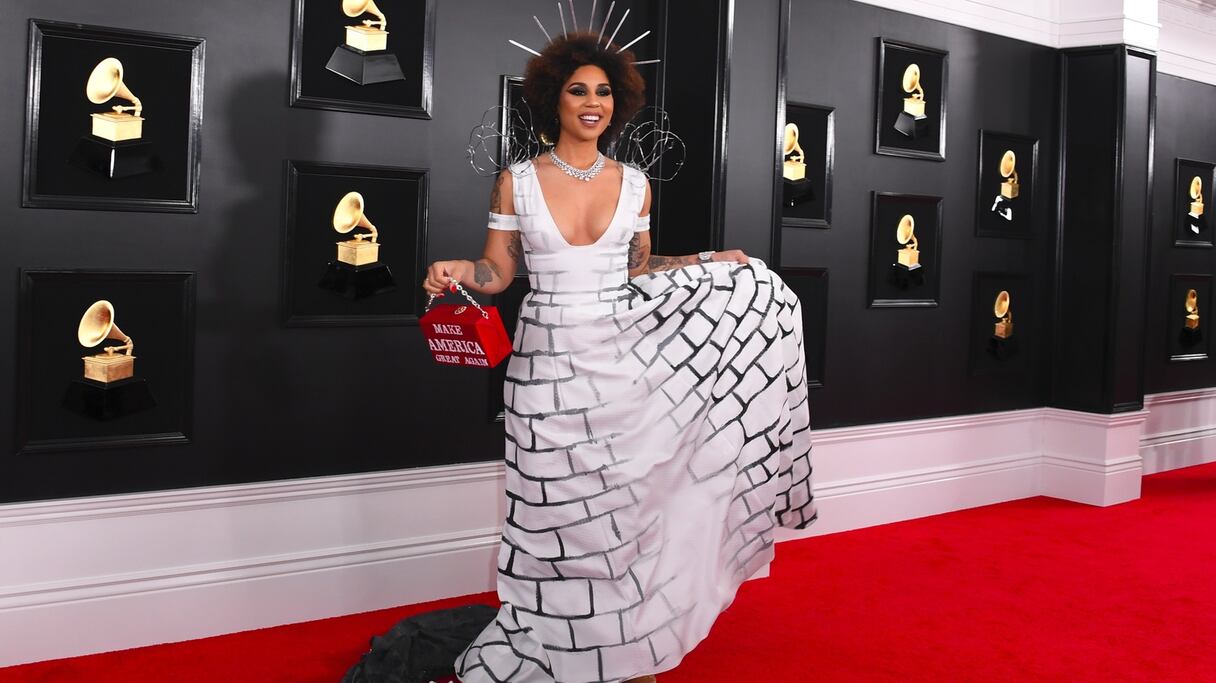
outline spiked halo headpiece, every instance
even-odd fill
[[[612,0],[597,36],[597,41],[603,49],[607,50],[611,48],[615,39],[631,10],[626,8],[615,28],[605,44],[602,38],[610,21],[615,8],[616,0]],[[571,29],[567,28],[565,13],[561,0],[556,1],[563,37],[571,31],[578,31],[578,22],[575,10],[574,0],[567,0],[570,12],[571,22]],[[649,29],[616,50],[617,54],[623,52],[651,33]],[[510,44],[539,57],[541,53],[513,39],[507,39]],[[531,16],[549,43],[554,39],[536,15]],[[588,32],[594,31],[594,19],[597,0],[592,0],[591,13],[591,18],[588,23]],[[631,62],[636,65],[659,63],[660,59],[651,59]]]
[[[473,128],[466,152],[471,166],[480,176],[491,176],[537,156],[554,143],[539,138],[532,125],[532,114],[527,102],[521,99],[516,105],[508,103],[488,109],[483,115],[481,123]],[[666,111],[656,106],[647,106],[640,110],[622,129],[618,138],[611,143],[606,153],[611,158],[639,169],[650,179],[664,181],[673,179],[684,164],[685,144],[670,128],[670,119]],[[615,49],[616,54],[623,52],[650,34],[650,30],[645,31],[621,47],[614,47],[613,42],[631,12],[627,7],[605,42],[604,35],[614,13],[616,0],[612,0],[596,37],[597,43],[605,50]],[[579,30],[574,0],[566,0],[570,16],[570,26],[566,21],[566,12],[562,0],[556,0],[563,37]],[[536,56],[541,56],[540,52],[514,39],[507,39],[510,44]],[[538,17],[533,14],[534,21],[549,43],[555,40]],[[593,31],[597,0],[592,1],[588,32]],[[659,58],[631,62],[633,66],[660,63]],[[668,163],[658,164],[665,155]]]

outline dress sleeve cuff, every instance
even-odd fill
[[[636,218],[634,226],[634,232],[642,232],[650,229],[650,215],[648,214],[645,216],[641,216]]]
[[[520,228],[518,215],[507,215],[490,212],[489,215],[488,227],[495,230],[516,231]]]

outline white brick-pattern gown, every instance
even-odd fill
[[[605,234],[592,245],[572,246],[565,241],[548,211],[534,170],[527,161],[514,167],[514,201],[532,291],[522,302],[505,384],[507,514],[498,560],[500,613],[454,663],[463,683],[608,683],[671,669],[707,634],[718,615],[732,602],[741,583],[774,557],[774,526],[803,528],[816,517],[811,488],[810,439],[800,302],[777,275],[754,257],[749,264],[714,262],[628,278],[628,246],[644,200],[647,178],[627,165],[615,215]]]

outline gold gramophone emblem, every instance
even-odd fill
[[[1009,293],[1003,290],[998,293],[994,303],[993,309],[994,317],[998,319],[994,327],[994,336],[1001,339],[1007,339],[1011,337],[1013,333],[1013,329],[1012,314],[1010,309],[1011,301]]]
[[[918,241],[914,234],[915,222],[913,216],[906,214],[900,219],[897,230],[897,241],[905,247],[897,252],[898,264],[910,270],[920,268],[919,259]]]
[[[921,72],[918,64],[912,63],[907,66],[904,72],[901,85],[905,93],[909,93],[909,97],[904,98],[904,112],[913,116],[917,119],[925,119],[925,93],[921,81]]]
[[[783,148],[784,152],[783,177],[787,180],[796,181],[806,179],[806,167],[804,153],[798,141],[799,135],[798,125],[791,122],[786,124],[784,134],[784,143]]]
[[[92,135],[114,142],[142,138],[142,104],[139,98],[134,95],[124,82],[124,71],[122,63],[117,58],[109,57],[104,59],[95,66],[86,82],[86,96],[93,104],[103,104],[116,97],[131,102],[131,105],[116,105],[111,107],[111,111],[90,114],[92,121]]]
[[[1185,303],[1185,309],[1187,313],[1185,321],[1185,325],[1186,329],[1194,330],[1198,329],[1200,321],[1197,292],[1195,289],[1189,289],[1186,294]]]
[[[108,340],[118,340],[122,345],[105,347],[101,353],[84,357],[84,378],[106,383],[132,377],[134,368],[133,340],[116,325],[114,307],[109,301],[99,300],[89,306],[81,318],[78,328],[78,341],[84,348],[93,348]],[[125,355],[116,352],[125,351]]]
[[[363,52],[387,50],[387,20],[385,15],[377,6],[373,0],[342,0],[342,8],[345,15],[353,18],[369,13],[377,17],[375,20],[369,19],[362,20],[361,24],[346,26],[346,33],[345,44]]]
[[[337,243],[337,260],[355,267],[378,262],[378,231],[365,215],[365,204],[363,196],[358,192],[351,191],[345,194],[339,202],[335,209],[332,222],[334,230],[341,234],[348,234],[356,228],[364,228],[371,233],[357,233],[352,239]]]
[[[1002,196],[1008,199],[1013,199],[1018,197],[1019,193],[1019,181],[1016,169],[1016,154],[1011,150],[1006,150],[1000,161],[999,171],[1001,176],[1005,179],[1001,185],[1000,192]]]
[[[1189,196],[1191,200],[1189,215],[1196,218],[1202,216],[1204,212],[1203,191],[1203,186],[1201,178],[1197,176],[1191,180],[1189,188]]]

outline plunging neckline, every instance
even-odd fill
[[[619,192],[615,208],[609,223],[596,240],[591,243],[576,245],[570,243],[562,233],[549,207],[542,188],[539,177],[539,172],[533,160],[528,161],[532,167],[534,180],[541,204],[549,221],[557,235],[564,245],[571,248],[582,248],[595,246],[599,244],[612,229],[618,218],[624,201],[626,182],[625,175],[628,167],[622,163],[621,168],[622,175]]]

